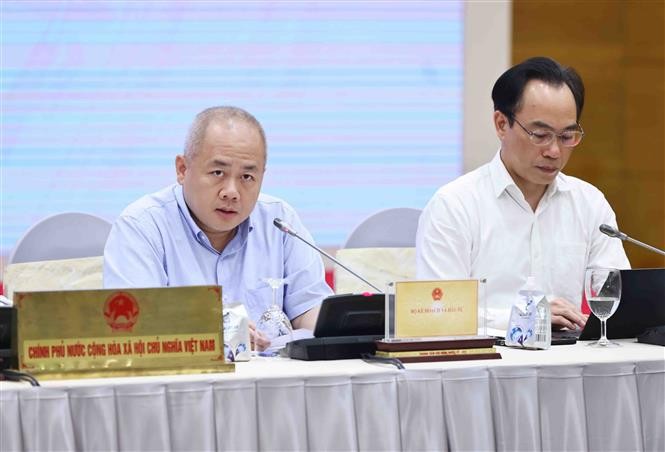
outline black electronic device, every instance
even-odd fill
[[[362,354],[376,352],[375,341],[384,337],[385,299],[384,294],[343,294],[331,296],[323,300],[314,331],[314,338],[301,339],[287,343],[282,353],[290,358],[302,360],[317,360],[360,359]]]
[[[665,348],[665,325],[658,326],[649,328],[639,335],[637,337],[637,341],[641,343],[664,346]]]
[[[580,330],[557,330],[552,332],[551,341],[551,345],[555,346],[558,345],[571,345],[576,343],[578,339],[581,332]]]
[[[353,336],[366,335],[384,335],[385,299],[384,294],[342,294],[328,297],[323,301],[313,333],[315,337]]]
[[[15,341],[16,316],[16,311],[15,307],[3,306],[0,309],[0,369],[17,368],[17,353]]]
[[[650,329],[665,325],[665,268],[655,268],[653,269],[641,269],[621,270],[621,278],[622,292],[619,305],[615,313],[607,321],[607,335],[608,339],[633,338],[638,337]],[[584,340],[598,339],[600,335],[600,322],[594,315],[590,315],[579,339]],[[663,339],[654,338],[654,342],[646,342],[662,345]],[[658,333],[656,328],[653,334]]]
[[[360,359],[363,354],[373,354],[376,350],[376,341],[382,339],[383,335],[366,335],[358,336],[318,337],[298,340],[289,342],[283,350],[285,356],[294,359],[310,361],[323,360]]]

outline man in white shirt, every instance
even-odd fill
[[[602,223],[616,226],[615,214],[601,192],[590,184],[561,172],[584,133],[579,123],[584,101],[584,84],[576,72],[548,58],[538,57],[524,61],[505,72],[495,83],[492,93],[495,111],[493,121],[501,147],[491,162],[440,188],[421,214],[417,236],[417,273],[419,279],[487,278],[486,292],[488,327],[506,329],[511,307],[528,276],[533,275],[546,293],[551,306],[553,328],[583,328],[587,318],[581,311],[584,271],[587,267],[630,268],[621,241],[604,236],[598,229]]]

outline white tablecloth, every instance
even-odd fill
[[[43,382],[41,389],[9,382],[0,383],[0,451],[25,450],[391,450],[665,450],[665,348],[622,341],[622,348],[602,350],[589,348],[583,343],[538,352],[500,348],[503,360],[408,364],[405,371],[355,360],[306,362],[277,358],[259,358],[247,363],[239,363],[234,374],[217,374]]]

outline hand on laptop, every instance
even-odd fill
[[[553,329],[559,329],[566,328],[572,330],[579,329],[583,329],[587,321],[588,315],[582,313],[577,307],[567,300],[560,298],[556,298],[550,301],[551,315],[551,320]]]
[[[263,351],[270,346],[270,341],[264,334],[257,330],[254,322],[250,321],[249,323],[250,341],[252,350]]]

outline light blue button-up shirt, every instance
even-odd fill
[[[277,292],[277,302],[291,320],[319,304],[322,299],[333,293],[325,281],[322,259],[318,253],[300,241],[282,232],[272,225],[275,217],[280,218],[289,223],[304,239],[313,240],[292,207],[280,199],[261,194],[249,218],[240,225],[235,236],[220,253],[214,249],[204,232],[197,226],[186,205],[181,185],[174,184],[158,192],[141,198],[126,208],[114,223],[106,244],[104,254],[104,284],[105,288],[152,287],[203,285],[221,285],[224,299],[229,302],[240,301],[245,305],[252,320],[256,321],[272,302],[272,290],[261,278],[286,278],[285,285]]]

